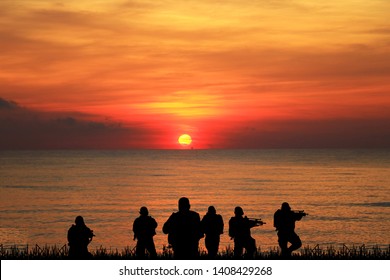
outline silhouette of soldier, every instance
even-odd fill
[[[200,217],[198,213],[190,210],[190,203],[188,198],[183,197],[178,200],[178,207],[179,211],[171,214],[171,215],[168,219],[163,226],[163,232],[168,235],[168,241],[172,247],[174,254],[174,258],[179,259],[196,259],[198,256],[198,249],[199,241],[203,236],[200,225]]]
[[[259,223],[255,221],[249,219],[245,216],[243,218],[244,212],[241,207],[237,206],[234,211],[235,214],[236,215],[229,220],[229,235],[234,241],[234,257],[238,258],[242,257],[243,249],[245,249],[246,253],[245,257],[249,258],[253,258],[254,254],[256,251],[256,243],[255,239],[251,237],[251,233],[250,230],[251,228],[259,225]]]
[[[139,212],[140,216],[136,218],[133,224],[134,240],[137,240],[136,251],[136,256],[139,258],[145,258],[145,251],[148,251],[150,258],[156,258],[157,256],[155,246],[153,239],[153,236],[157,234],[155,230],[157,227],[157,223],[155,219],[150,216],[146,206],[141,207]]]
[[[301,220],[303,216],[308,215],[302,211],[296,212],[292,211],[288,203],[284,202],[281,206],[281,208],[276,211],[274,215],[274,226],[278,232],[278,241],[281,251],[283,257],[290,257],[293,251],[296,250],[302,246],[302,243],[298,235],[294,232],[295,226],[295,222]],[[292,246],[288,247],[288,242],[290,242]]]
[[[92,230],[85,225],[84,220],[82,216],[77,216],[75,220],[75,224],[74,224],[69,228],[67,236],[69,248],[69,257],[73,259],[87,259],[92,257],[91,253],[88,252],[88,245],[92,240],[94,235]]]
[[[208,252],[208,256],[211,258],[215,258],[217,256],[219,245],[220,240],[220,236],[223,232],[224,225],[222,215],[216,214],[216,210],[214,206],[209,206],[208,211],[201,221],[201,225],[202,231],[205,235],[205,245]]]

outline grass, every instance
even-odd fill
[[[296,251],[291,258],[295,260],[349,260],[353,259],[360,260],[390,260],[390,244],[386,247],[374,246],[365,246],[364,244],[359,246],[354,245],[350,246],[344,245],[337,247],[333,246],[321,247],[319,244],[313,247],[307,246]],[[58,246],[42,246],[36,245],[31,247],[27,245],[21,246],[16,245],[7,247],[0,244],[0,259],[5,260],[63,260],[68,259],[68,245]],[[136,259],[134,248],[126,247],[120,250],[116,249],[109,249],[101,247],[91,251],[92,259],[101,260],[113,260]],[[276,260],[281,259],[279,248],[271,248],[265,251],[259,247],[254,259],[269,260]],[[228,247],[219,251],[217,259],[228,260],[234,260],[232,247]],[[158,259],[165,260],[173,259],[173,254],[170,248],[164,247],[162,252],[158,254]],[[200,253],[200,259],[207,259],[207,255],[204,251]]]

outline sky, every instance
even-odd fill
[[[158,1],[148,0],[1,0],[0,6],[0,149],[174,149],[193,148],[197,149],[248,148],[390,148],[390,0],[331,0],[325,1],[297,0],[227,0],[223,1],[189,0],[185,1],[167,0]],[[177,140],[180,135],[187,133],[192,137],[191,147],[181,146]]]

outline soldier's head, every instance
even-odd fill
[[[244,213],[243,209],[241,207],[237,206],[237,208],[236,206],[234,212],[236,216],[242,216]]]
[[[140,208],[140,209],[139,213],[143,216],[147,216],[149,213],[147,207],[143,206]]]
[[[214,206],[209,206],[208,209],[208,213],[211,214],[216,214],[216,210]]]
[[[285,203],[282,203],[281,210],[284,211],[290,211],[291,209],[291,208],[287,202],[283,202]]]
[[[178,204],[179,211],[188,211],[190,208],[190,203],[188,198],[184,197],[183,197],[179,199]]]
[[[75,220],[75,224],[79,226],[84,225],[84,223],[85,225],[84,220],[82,216],[77,216]]]

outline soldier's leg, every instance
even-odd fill
[[[193,240],[190,246],[191,250],[190,248],[190,256],[189,254],[190,259],[197,259],[199,256],[199,241],[197,240]]]
[[[175,259],[187,260],[196,259],[198,256],[198,242],[179,242],[181,243],[176,243],[174,247],[173,246],[174,251],[174,255]]]
[[[281,249],[281,255],[285,257],[290,255],[289,251],[288,250],[288,240],[285,234],[279,232],[278,235],[278,242]]]
[[[218,234],[216,237],[215,235],[213,246],[213,255],[214,259],[216,257],[218,253],[220,240],[220,236]]]
[[[212,249],[212,241],[209,239],[211,239],[210,235],[206,235],[205,238],[205,246],[207,250],[209,257],[210,255],[211,252],[210,252]]]
[[[173,246],[172,247],[175,260],[176,259],[181,259],[185,258],[183,256],[183,251],[181,247],[176,244]]]
[[[68,255],[70,259],[75,259],[76,257],[75,249],[74,246],[69,246],[69,251]]]
[[[242,255],[243,249],[243,245],[241,241],[237,241],[235,238],[234,243],[234,258],[240,258]]]
[[[150,258],[156,258],[157,256],[157,255],[154,242],[152,237],[150,240],[149,239],[146,245],[146,250],[149,252]]]
[[[137,241],[136,250],[136,257],[139,258],[144,258],[145,256],[145,242],[141,240],[139,240]]]
[[[247,241],[245,246],[246,252],[246,258],[250,258],[249,259],[253,258],[255,253],[257,250],[256,246],[256,242],[254,238],[250,237]]]
[[[289,250],[290,254],[295,250],[299,249],[302,245],[301,239],[299,237],[294,231],[289,237],[289,241],[291,244],[291,245],[288,250]]]
[[[210,235],[206,235],[205,240],[205,245],[208,252],[208,256],[211,258],[213,258],[217,255],[219,244],[219,235],[217,236]]]

